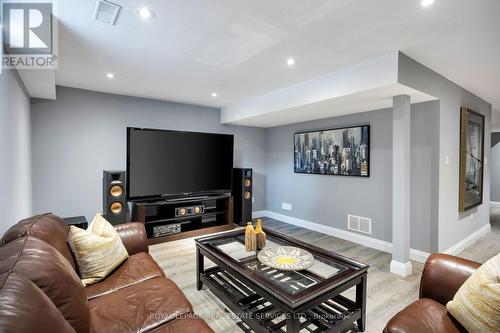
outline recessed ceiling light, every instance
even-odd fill
[[[151,9],[144,7],[142,8],[140,8],[137,12],[140,17],[144,19],[150,19],[154,17],[155,15],[154,13]]]
[[[211,96],[215,98],[216,97],[219,95],[215,92],[214,92],[210,94],[212,95]]]
[[[144,19],[150,19],[154,17],[155,15],[155,14],[151,9],[144,7],[142,8],[140,8],[137,12],[140,17]]]
[[[107,78],[112,79],[115,77],[113,73],[107,73],[106,76]]]
[[[421,6],[426,7],[432,5],[434,2],[434,0],[421,0]]]
[[[295,63],[295,59],[293,58],[288,58],[287,61],[287,65],[289,66],[293,66]]]

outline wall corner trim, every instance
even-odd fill
[[[388,253],[392,253],[392,243],[363,235],[329,226],[327,226],[313,222],[297,218],[267,210],[261,211],[253,211],[252,218],[268,217],[290,224],[329,235],[335,237],[356,243],[368,247]],[[430,254],[426,252],[414,249],[410,249],[410,259],[418,262],[425,263]]]
[[[472,244],[477,240],[485,235],[489,232],[491,231],[491,225],[492,224],[488,223],[468,236],[451,247],[445,251],[444,252],[444,253],[452,255],[457,255],[468,247]]]

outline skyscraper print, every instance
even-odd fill
[[[294,169],[296,173],[356,176],[369,177],[369,125],[364,126],[300,133],[296,133],[294,137]]]

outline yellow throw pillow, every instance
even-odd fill
[[[118,234],[112,225],[99,213],[98,213],[90,224],[87,231],[74,226],[70,226],[70,234],[69,243],[77,263],[78,268],[82,281],[86,286],[97,282],[103,279],[126,259],[128,258],[128,254]]]
[[[479,267],[459,289],[452,300],[447,303],[446,307],[453,317],[470,333],[498,333],[500,329],[500,253]]]

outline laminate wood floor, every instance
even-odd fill
[[[404,307],[418,298],[418,290],[423,264],[413,261],[413,274],[406,278],[400,277],[389,272],[390,254],[317,232],[295,226],[265,217],[263,223],[266,227],[354,259],[370,265],[368,276],[367,305],[367,328],[365,332],[382,332],[385,325],[390,318]],[[203,317],[215,332],[234,333],[242,331],[237,324],[239,320],[236,315],[227,310],[224,304],[207,289],[197,292],[195,284],[195,247],[194,238],[182,240],[150,246],[150,253],[160,265],[168,277],[175,281],[193,305],[195,312]],[[500,252],[500,208],[492,208],[492,231],[477,241],[463,252],[459,256],[480,262],[484,262]],[[354,289],[350,289],[345,295],[349,297],[354,295]]]

